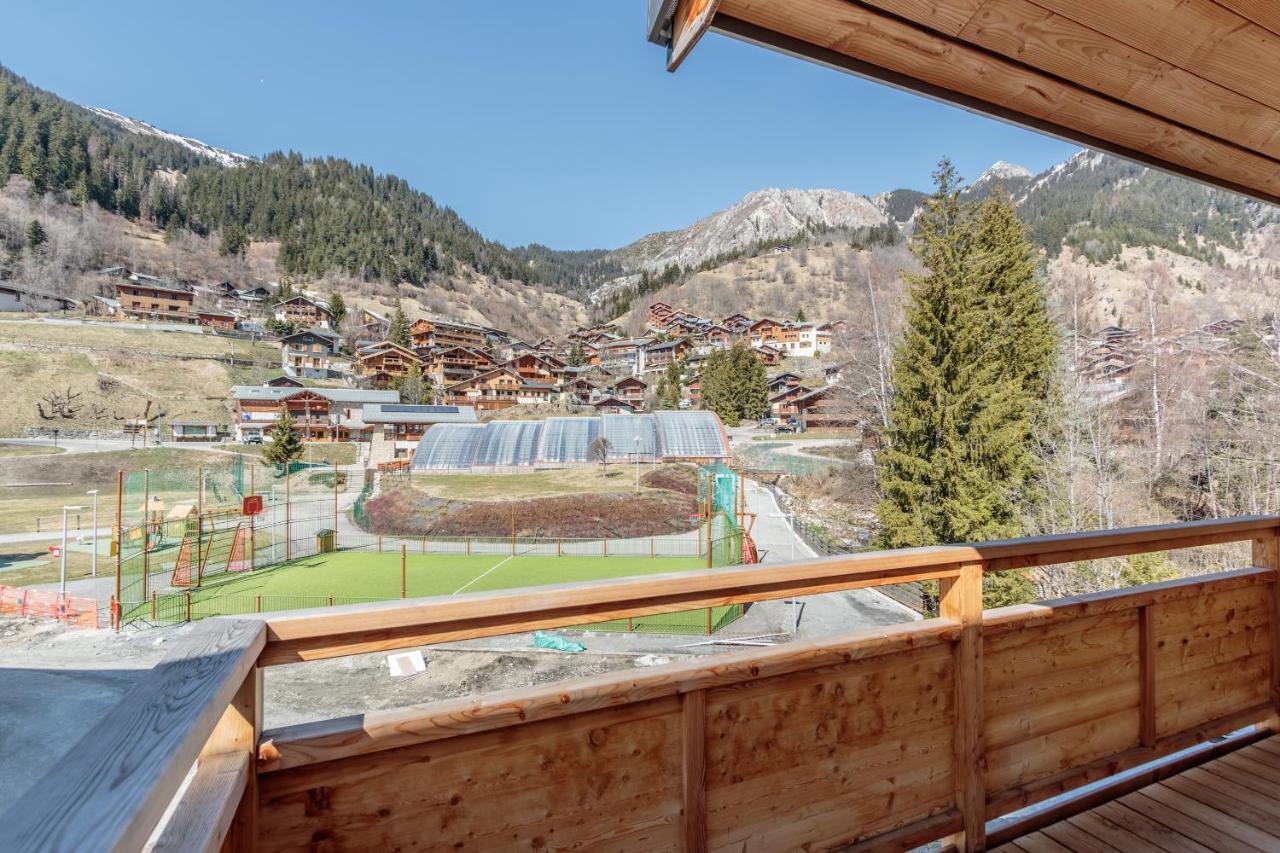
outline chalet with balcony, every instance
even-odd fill
[[[646,393],[649,385],[637,377],[630,376],[619,379],[612,388],[612,396],[631,405],[633,409],[639,409],[644,406]]]
[[[449,386],[445,390],[445,402],[451,405],[470,405],[481,411],[498,410],[519,404],[526,405],[549,403],[557,392],[554,385],[527,381],[514,370],[506,367],[498,367]]]
[[[705,329],[702,333],[702,338],[709,346],[724,349],[731,348],[735,335],[727,326],[720,324],[713,324]]]
[[[356,376],[366,379],[375,387],[386,388],[394,380],[405,377],[415,368],[423,368],[424,364],[423,359],[413,350],[390,341],[383,341],[376,344],[368,345],[357,350],[354,371]]]
[[[687,338],[677,338],[673,340],[652,343],[645,347],[643,369],[646,374],[664,370],[670,365],[681,361],[691,352],[692,346]]]
[[[648,310],[648,325],[652,328],[661,330],[665,329],[675,311],[672,306],[664,302],[659,301],[651,304]]]
[[[685,383],[683,399],[688,401],[690,408],[701,408],[701,376],[699,373]]]
[[[768,391],[772,394],[780,391],[788,387],[794,387],[801,384],[801,377],[797,374],[790,372],[785,372],[769,377],[767,384]]]
[[[239,319],[237,315],[229,312],[209,309],[201,309],[196,311],[199,325],[207,327],[216,332],[230,332],[236,330]]]
[[[262,386],[233,386],[232,395],[236,410],[236,422],[233,433],[235,440],[246,441],[252,438],[269,439],[268,431],[280,415],[283,407],[296,419],[296,427],[306,440],[362,440],[369,436],[360,419],[363,406],[368,403],[394,404],[400,402],[397,391],[341,388],[285,387],[262,385]]]
[[[794,410],[794,415],[805,429],[820,427],[854,427],[862,424],[862,419],[855,406],[843,390],[835,386],[827,386],[800,395],[789,401],[786,405]]]
[[[275,309],[275,315],[278,320],[292,323],[296,326],[307,327],[322,327],[329,328],[333,327],[332,315],[327,307],[319,302],[303,295],[296,295],[279,303]]]
[[[433,341],[436,346],[461,346],[476,349],[486,348],[488,342],[485,330],[480,327],[462,323],[435,321],[434,326]]]
[[[199,320],[194,310],[194,292],[180,286],[162,284],[160,280],[138,275],[139,280],[125,279],[117,280],[115,284],[115,297],[119,304],[121,313],[130,318],[195,325]]]
[[[326,378],[347,365],[346,359],[339,359],[340,341],[337,335],[323,328],[314,327],[285,336],[280,341],[283,371],[289,376],[309,378]]]
[[[551,356],[544,356],[533,353],[526,353],[505,362],[502,366],[515,372],[527,381],[554,385],[559,383],[564,377],[564,366]]]
[[[791,386],[785,386],[778,391],[770,394],[769,401],[771,415],[775,418],[786,420],[794,418],[800,414],[800,410],[797,404],[798,400],[812,393],[812,389],[802,385],[795,385]]]
[[[601,366],[613,374],[638,374],[643,372],[645,361],[645,349],[651,340],[647,338],[629,338],[609,341],[601,346]]]

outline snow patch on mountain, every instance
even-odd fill
[[[112,122],[133,133],[162,138],[178,144],[223,166],[236,166],[251,162],[254,158],[246,155],[211,146],[197,139],[183,136],[162,130],[142,121],[124,116],[104,108],[88,106],[89,111]]]

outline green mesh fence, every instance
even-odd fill
[[[333,547],[339,552],[399,553],[479,555],[604,558],[687,557],[714,568],[742,563],[742,533],[734,519],[741,480],[724,465],[708,466],[703,477],[703,501],[711,488],[714,511],[710,527],[675,536],[611,540],[491,537],[391,537],[365,533],[367,502],[371,493],[360,478],[328,466],[291,465],[287,471],[246,454],[215,465],[175,470],[134,472],[125,477],[124,534],[121,538],[121,612],[125,622],[174,623],[212,616],[352,604],[388,599],[363,588],[340,590],[320,581],[298,595],[246,595],[231,572],[295,571],[309,561],[326,560],[324,538],[328,530],[338,530]],[[581,630],[698,635],[721,630],[742,616],[746,608],[735,605],[582,625]],[[251,519],[241,514],[241,499],[252,494],[263,498],[264,510]],[[185,565],[189,579],[175,578],[175,570]]]

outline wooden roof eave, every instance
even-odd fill
[[[686,0],[649,4],[652,15],[671,5],[666,26],[650,22],[651,39],[668,47],[668,69],[674,71],[708,30],[867,78],[1271,203],[1280,203],[1280,33],[1264,8],[1207,0],[1167,3],[1157,0],[1048,0],[1034,5],[1026,0],[787,0]],[[1276,75],[1247,72],[1254,67],[1278,70]]]

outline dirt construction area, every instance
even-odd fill
[[[382,653],[269,668],[265,674],[265,728],[270,728],[453,697],[466,696],[675,661],[726,648],[705,646],[672,653],[670,637],[641,635],[598,637],[575,635],[589,650],[578,654],[534,649],[530,635],[519,635],[457,646],[423,648],[427,669],[420,674],[394,678]],[[191,625],[123,633],[67,629],[55,623],[5,617],[0,620],[0,800],[2,810],[59,761],[74,761],[74,746],[146,671],[157,664],[176,640],[191,630]],[[684,637],[678,643],[696,642],[698,638]]]

